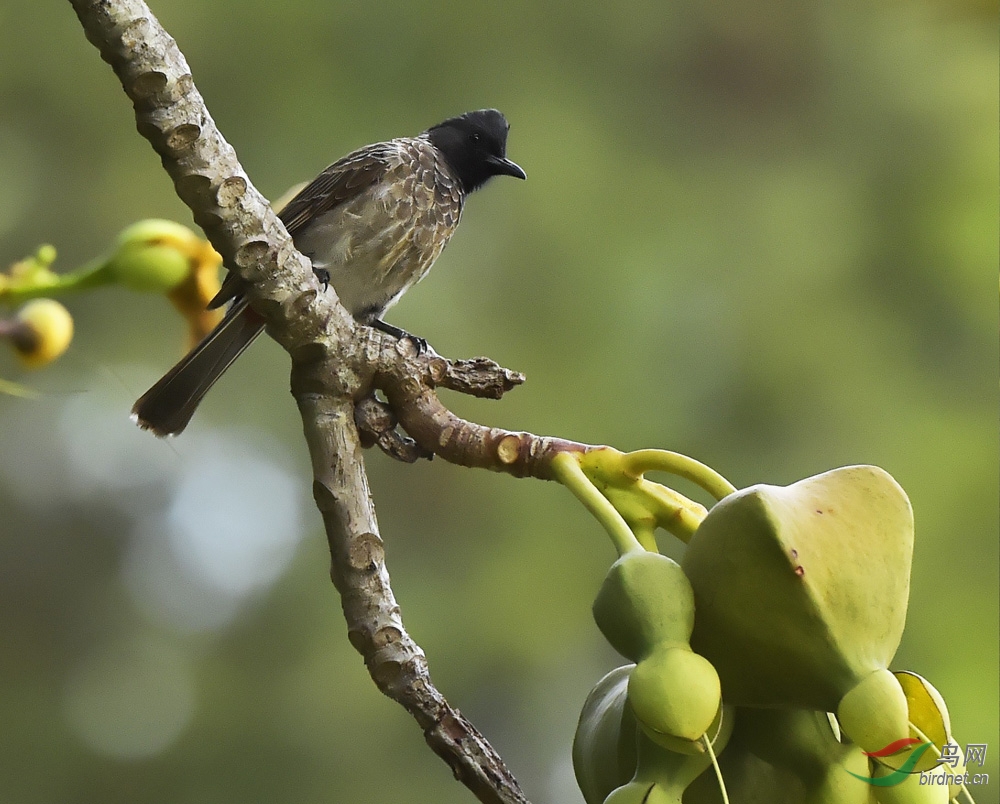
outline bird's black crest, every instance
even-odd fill
[[[466,194],[480,188],[490,177],[498,175],[509,175],[525,179],[524,170],[506,158],[506,146],[509,124],[502,113],[493,108],[469,112],[447,120],[429,129],[425,134],[433,145],[441,152],[461,183]]]

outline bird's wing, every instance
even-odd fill
[[[320,215],[356,197],[380,180],[399,158],[399,149],[392,141],[367,146],[351,153],[329,166],[304,188],[280,211],[279,216],[293,238],[311,221]]]
[[[316,217],[358,196],[380,180],[400,160],[401,146],[395,142],[391,141],[369,145],[352,152],[326,168],[287,203],[278,214],[293,239]],[[220,290],[208,305],[210,309],[217,308],[242,294],[242,281],[231,271],[226,277]]]

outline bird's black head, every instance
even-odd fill
[[[467,113],[447,120],[429,129],[425,134],[433,145],[441,152],[461,183],[464,191],[469,193],[477,189],[494,175],[509,175],[525,180],[526,174],[519,166],[506,158],[506,143],[509,125],[503,114],[494,109],[487,109]]]

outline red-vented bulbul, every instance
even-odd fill
[[[359,321],[400,337],[407,334],[381,320],[381,316],[429,270],[458,226],[466,197],[496,174],[527,178],[522,168],[505,157],[509,125],[500,111],[489,109],[470,112],[447,120],[412,138],[400,138],[365,146],[330,165],[288,203],[278,214],[299,250],[312,260],[314,272],[332,285],[345,308]],[[181,433],[208,390],[265,326],[243,298],[241,280],[230,272],[209,308],[232,302],[220,324],[134,404],[132,414],[138,425],[160,436]]]

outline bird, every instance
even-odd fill
[[[384,321],[382,316],[406,291],[426,275],[458,227],[467,197],[497,175],[526,179],[525,170],[505,156],[510,123],[497,109],[481,109],[449,118],[414,137],[395,138],[361,147],[331,164],[302,189],[278,213],[297,249],[311,259],[314,272],[324,285],[332,285],[341,303],[356,320],[399,338],[412,338],[420,351],[427,343]],[[231,271],[208,308],[229,305],[220,323],[133,405],[132,420],[158,436],[178,435],[186,428],[201,400],[219,378],[264,329],[264,320],[250,308],[243,292],[246,285]]]

